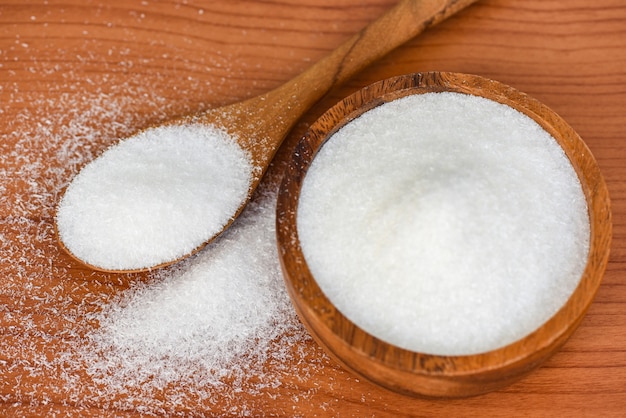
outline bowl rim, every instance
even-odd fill
[[[393,390],[407,393],[440,396],[439,390],[448,393],[452,384],[452,394],[465,395],[480,388],[489,390],[508,383],[540,365],[567,340],[581,322],[599,287],[608,261],[612,234],[610,201],[607,187],[592,153],[577,133],[558,115],[539,101],[505,84],[475,75],[446,72],[427,72],[401,75],[374,83],[350,95],[332,107],[315,122],[297,144],[288,163],[278,192],[276,214],[276,230],[278,250],[284,280],[292,302],[300,319],[314,337],[332,357],[361,376]],[[465,355],[444,355],[428,354],[397,347],[370,334],[344,316],[323,293],[309,269],[301,249],[297,229],[297,209],[300,191],[307,170],[319,150],[336,131],[366,111],[390,101],[409,95],[448,91],[484,97],[517,109],[537,122],[559,143],[577,174],[587,201],[590,230],[589,252],[586,265],[579,283],[564,305],[540,327],[523,338],[502,347],[482,353]],[[413,385],[405,380],[416,376],[444,380],[444,388],[424,389],[424,382]],[[463,377],[470,377],[472,381],[464,385]],[[479,382],[479,388],[472,382]]]

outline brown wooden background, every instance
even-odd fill
[[[303,118],[282,148],[266,182],[269,186],[279,180],[281,164],[302,132],[325,109],[358,88],[387,77],[410,72],[436,70],[472,73],[502,81],[539,99],[565,118],[582,136],[596,157],[611,192],[614,221],[612,252],[605,279],[586,319],[565,347],[536,372],[504,390],[475,398],[455,400],[412,399],[389,393],[352,377],[328,359],[304,359],[318,364],[308,380],[286,379],[282,386],[250,403],[249,415],[358,416],[624,416],[626,412],[626,118],[626,2],[619,0],[484,0],[395,51],[329,95]],[[114,102],[117,111],[108,110],[109,120],[93,119],[109,137],[145,126],[171,116],[244,99],[275,87],[293,77],[391,6],[392,0],[286,0],[282,1],[182,0],[37,1],[5,0],[0,3],[0,131],[2,152],[8,152],[27,132],[41,132],[48,119],[71,121],[78,113],[67,116],[67,103],[75,103],[73,110],[93,107],[95,97],[104,104]],[[63,309],[74,309],[67,301],[75,301],[77,317],[89,314],[90,299],[101,301],[120,292],[142,276],[116,276],[86,272],[50,245],[30,247],[24,246],[0,255],[0,416],[136,416],[139,410],[117,410],[69,397],[52,369],[33,374],[29,366],[40,364],[64,344],[72,344],[71,323],[54,312],[61,307],[53,298],[41,301],[40,295],[55,295],[64,302]],[[23,229],[2,229],[3,242],[20,242],[20,234],[36,235],[39,228],[49,232],[52,221],[50,208],[27,207],[38,198],[28,195],[31,180],[45,185],[46,177],[29,179],[20,175],[18,158],[12,167],[0,167],[0,218],[27,215]],[[172,411],[194,415],[221,415],[219,403],[191,405]],[[50,152],[51,147],[33,139],[27,152]],[[29,262],[14,260],[15,253],[33,259]],[[105,145],[101,140],[95,140],[94,152]],[[55,156],[43,160],[54,167]],[[293,402],[297,397],[306,395],[306,402]],[[62,134],[57,122],[50,125]]]

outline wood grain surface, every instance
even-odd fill
[[[93,311],[147,276],[98,273],[84,269],[61,252],[50,238],[58,184],[77,172],[81,154],[96,155],[116,138],[169,118],[253,97],[278,86],[308,67],[395,4],[392,0],[216,1],[168,0],[50,1],[4,0],[0,6],[0,220],[0,416],[141,416],[151,412],[157,415],[221,416],[225,415],[294,416],[623,416],[626,406],[626,146],[624,136],[626,121],[626,4],[621,0],[482,0],[383,58],[325,97],[301,119],[280,150],[261,188],[271,189],[278,183],[288,155],[308,125],[337,101],[365,85],[399,74],[434,70],[475,74],[501,81],[540,100],[562,116],[581,136],[597,159],[612,198],[613,243],[607,271],[594,303],[576,333],[545,365],[517,383],[496,392],[472,398],[452,400],[412,399],[380,389],[349,374],[324,355],[311,339],[294,348],[303,354],[276,386],[253,396],[243,392],[229,399],[189,400],[168,407],[167,388],[161,394],[163,408],[151,411],[132,399],[99,400],[86,372],[75,374],[70,386],[57,357],[95,325],[91,320]],[[85,136],[80,149],[66,149],[61,136]]]

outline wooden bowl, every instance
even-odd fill
[[[451,73],[418,73],[384,80],[363,89],[337,104],[316,121],[299,143],[290,160],[278,195],[277,212],[277,237],[281,264],[287,288],[300,319],[326,352],[354,373],[381,386],[403,394],[443,397],[462,397],[488,392],[509,384],[537,367],[563,345],[579,324],[591,303],[599,286],[607,264],[611,238],[611,213],[607,188],[594,158],[584,142],[566,122],[543,104],[503,84],[477,76]],[[499,349],[475,355],[447,356],[426,354],[403,349],[376,338],[357,326],[338,311],[320,289],[306,263],[299,241],[296,222],[300,189],[307,170],[316,154],[327,139],[342,126],[368,110],[387,102],[408,95],[446,91],[477,95],[511,106],[532,118],[556,139],[571,162],[578,176],[587,200],[591,233],[588,259],[582,278],[572,295],[556,314],[530,335]]]

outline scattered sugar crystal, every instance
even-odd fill
[[[298,210],[298,232],[305,258],[322,290],[344,315],[373,335],[404,348],[432,354],[459,355],[483,352],[507,345],[534,331],[562,306],[578,284],[586,263],[590,230],[585,197],[575,171],[557,142],[532,119],[507,106],[476,96],[453,93],[432,93],[401,98],[373,109],[340,129],[320,150],[304,180]]]
[[[273,193],[258,202],[253,203],[227,232],[194,257],[159,273],[154,280],[129,292],[116,302],[108,305],[94,317],[100,325],[87,336],[88,343],[79,353],[88,367],[87,371],[97,383],[118,394],[140,391],[146,399],[159,388],[175,385],[182,388],[195,388],[191,395],[209,399],[224,390],[255,392],[280,384],[278,377],[295,354],[290,349],[296,342],[306,340],[306,333],[298,323],[282,281],[275,246],[274,207],[275,197]],[[258,380],[255,384],[246,383],[247,376]]]
[[[247,196],[251,179],[252,165],[247,155],[228,134],[211,126],[193,124],[162,126],[148,129],[118,143],[82,169],[69,186],[58,206],[57,223],[60,239],[72,254],[90,265],[109,270],[132,270],[150,267],[172,261],[192,252],[222,230],[234,215]]]
[[[143,80],[131,79],[119,84],[109,83],[109,90],[90,93],[77,88],[83,81],[98,86],[99,80],[85,80],[83,72],[68,72],[67,84],[55,91],[19,92],[9,84],[3,86],[10,101],[4,111],[13,112],[0,145],[0,206],[4,211],[0,221],[0,314],[4,328],[0,344],[0,371],[6,391],[0,397],[27,416],[40,405],[51,405],[47,415],[66,415],[69,407],[78,414],[93,414],[96,407],[105,415],[133,411],[150,416],[186,416],[219,411],[226,415],[258,415],[267,399],[286,379],[308,379],[314,368],[328,359],[313,345],[305,342],[309,340],[291,307],[278,270],[274,232],[274,191],[265,189],[226,234],[192,258],[168,269],[141,274],[108,274],[78,269],[61,254],[54,232],[53,220],[58,199],[70,179],[89,161],[137,127],[155,124],[171,115],[193,111],[151,89],[142,88]],[[47,74],[52,67],[37,63],[39,74]],[[293,390],[301,403],[312,395]],[[219,342],[233,349],[228,352],[219,348]]]

